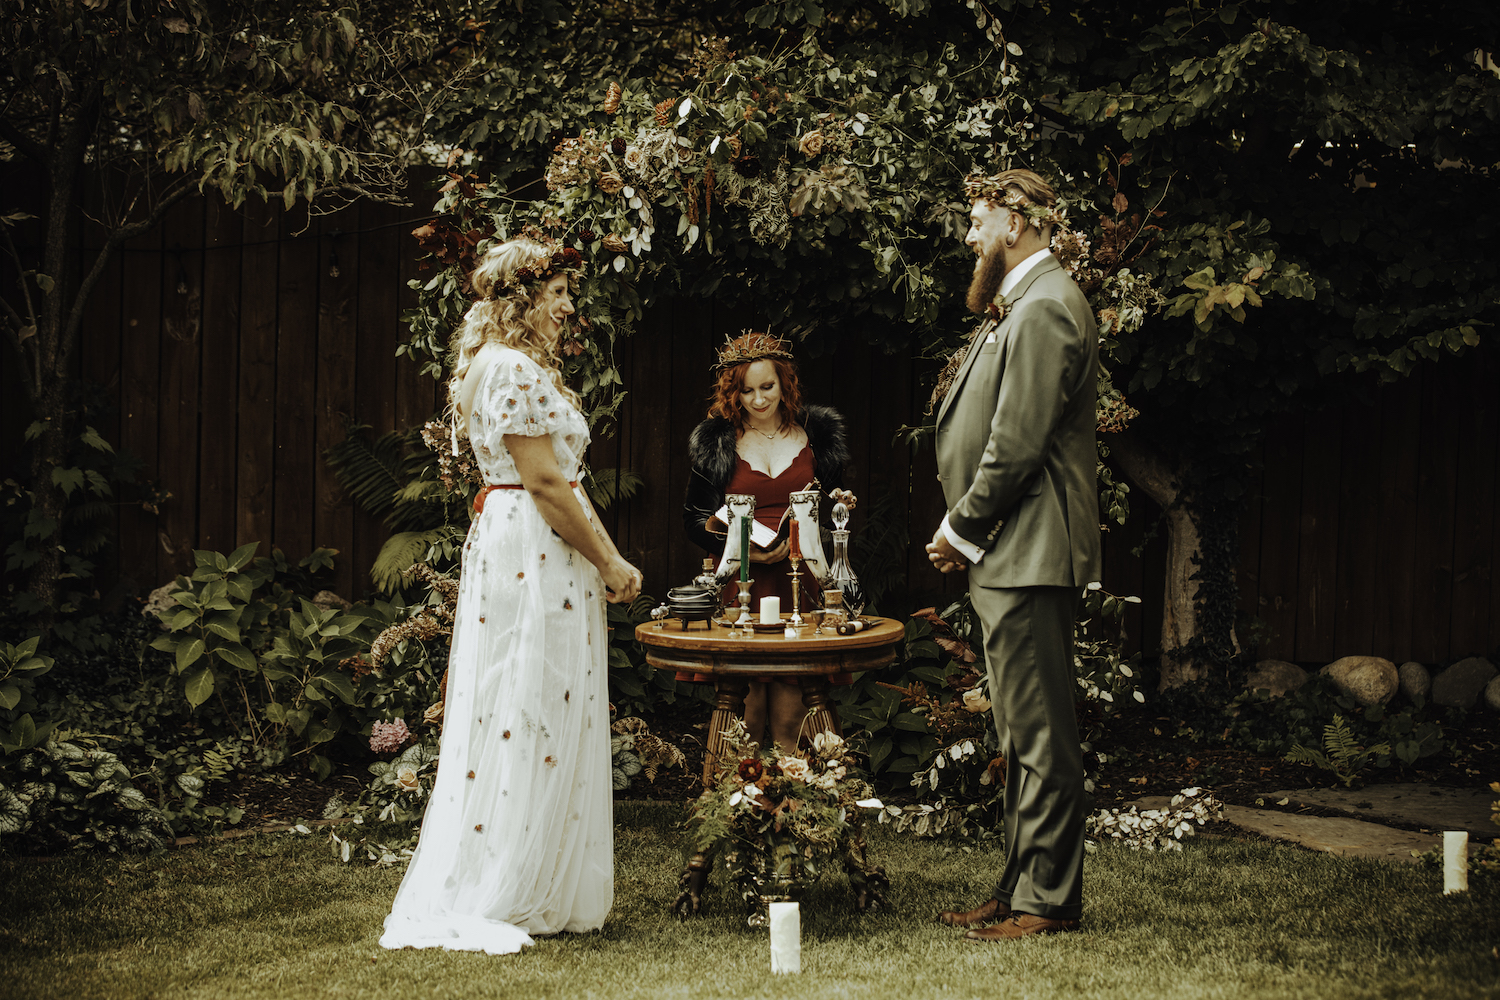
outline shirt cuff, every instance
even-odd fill
[[[978,564],[985,554],[985,550],[981,547],[960,537],[952,528],[946,514],[941,525],[941,531],[951,545],[973,565]]]

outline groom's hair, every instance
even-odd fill
[[[1041,207],[1050,207],[1057,201],[1057,195],[1053,188],[1043,177],[1028,169],[1016,168],[994,175],[993,179],[997,188],[1016,192],[1022,195],[1030,202]]]
[[[972,174],[965,182],[971,200],[984,199],[1003,203],[1006,193],[1014,193],[1023,197],[1030,203],[1044,208],[1051,207],[1057,200],[1056,192],[1044,178],[1029,169],[1016,168],[989,175]]]

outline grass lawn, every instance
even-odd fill
[[[1468,895],[1442,897],[1440,874],[1379,862],[1344,859],[1261,843],[1201,839],[1174,856],[1105,847],[1087,859],[1084,932],[1006,945],[974,945],[931,919],[939,907],[975,904],[987,895],[1000,855],[875,833],[871,850],[892,875],[891,911],[868,917],[851,916],[842,875],[830,875],[803,903],[803,975],[771,977],[766,933],[746,929],[737,903],[714,891],[711,915],[682,925],[667,916],[681,855],[675,807],[621,803],[617,813],[616,908],[602,933],[546,939],[517,956],[382,950],[376,941],[401,872],[337,864],[320,836],[270,835],[189,848],[154,858],[70,857],[43,863],[0,858],[0,997],[13,998],[471,998],[786,997],[915,1000],[928,997],[1329,998],[1500,997],[1500,964],[1490,953],[1500,939],[1500,879],[1475,879]]]

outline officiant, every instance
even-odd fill
[[[783,520],[791,493],[805,490],[816,480],[824,493],[841,485],[849,452],[842,415],[830,407],[803,403],[794,357],[783,341],[767,333],[748,331],[720,348],[713,370],[716,379],[706,418],[693,430],[689,442],[691,473],[683,508],[685,529],[691,539],[716,559],[723,553],[726,526],[716,517],[729,493],[756,496],[755,521],[777,535],[751,547],[751,607],[758,608],[762,597],[779,597],[782,608],[791,610],[790,543]],[[806,709],[796,682],[762,678],[751,682],[743,717],[751,738],[764,745],[767,738],[789,751],[795,750]],[[680,673],[677,680],[709,681],[706,675]],[[834,675],[831,683],[850,683],[848,675]]]

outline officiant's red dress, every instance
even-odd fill
[[[755,470],[741,457],[737,457],[733,473],[724,490],[725,494],[748,494],[756,497],[755,520],[776,531],[790,504],[790,493],[804,490],[816,478],[816,461],[809,444],[803,448],[788,467],[775,477]],[[760,600],[765,597],[779,597],[783,613],[790,614],[792,604],[791,565],[789,558],[776,563],[750,563],[751,585],[751,613],[758,614]],[[802,607],[806,609],[814,606],[807,589],[817,583],[804,567],[803,571]],[[675,679],[682,681],[710,682],[711,676],[697,673],[678,672]],[[727,584],[721,600],[732,606],[737,602],[738,590],[736,583]],[[828,678],[833,684],[850,684],[853,676],[841,673]],[[757,681],[795,683],[795,678],[757,677]]]

